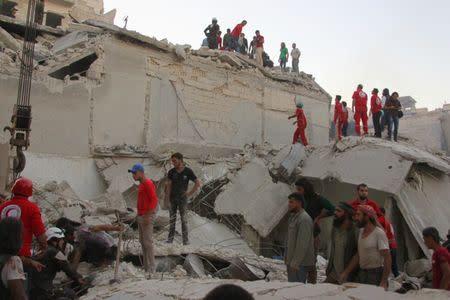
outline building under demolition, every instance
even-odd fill
[[[287,214],[286,200],[296,176],[304,176],[313,180],[318,191],[334,202],[351,200],[356,184],[366,182],[371,189],[371,196],[385,206],[398,231],[399,244],[405,249],[401,254],[402,261],[429,256],[419,236],[424,227],[434,225],[442,232],[450,228],[448,204],[450,166],[448,159],[406,143],[397,144],[368,138],[348,138],[339,143],[330,143],[329,132],[330,95],[308,73],[290,74],[260,67],[245,55],[174,44],[113,26],[114,12],[104,14],[102,1],[45,1],[43,21],[37,28],[31,96],[32,114],[31,146],[26,153],[27,163],[23,175],[32,178],[36,185],[34,200],[40,205],[47,223],[61,216],[91,224],[107,223],[116,220],[111,208],[120,211],[124,219],[131,220],[134,216],[137,188],[127,171],[133,163],[143,162],[148,176],[156,183],[161,200],[172,153],[179,150],[187,157],[186,161],[204,184],[190,204],[189,223],[192,247],[168,246],[164,243],[168,214],[162,202],[157,218],[156,253],[160,260],[160,272],[171,279],[145,293],[160,297],[198,299],[213,285],[218,284],[211,277],[251,280],[286,280],[284,263],[268,258],[282,255]],[[8,125],[17,94],[20,66],[20,54],[24,38],[23,1],[17,1],[17,16],[0,16],[0,121]],[[313,290],[286,283],[271,283],[270,288],[259,283],[245,285],[261,295],[283,299],[302,292],[314,297],[338,295],[357,300],[368,290],[326,285]],[[289,146],[294,128],[287,117],[292,114],[297,100],[302,100],[308,123],[307,134],[313,146],[306,149],[300,145]],[[121,271],[131,278],[116,290],[110,291],[110,297],[138,297],[145,289],[140,282],[127,286],[132,281],[146,279],[129,264],[123,263]],[[10,163],[7,133],[0,132],[0,191],[8,185]],[[129,230],[123,252],[128,262],[138,262],[141,252],[136,233]],[[322,255],[327,253],[327,230],[323,230]],[[183,288],[171,289],[174,285],[193,286],[192,294]],[[93,292],[89,300],[105,293],[104,287]],[[236,274],[235,264],[246,272]],[[52,13],[62,16],[55,24]],[[424,293],[416,299],[426,299],[429,295]],[[191,282],[191,277],[200,277],[197,282]],[[373,290],[380,298],[381,291]]]

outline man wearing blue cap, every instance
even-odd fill
[[[139,231],[139,237],[143,252],[143,262],[145,271],[151,274],[155,272],[155,267],[153,247],[153,223],[155,212],[158,202],[155,185],[150,179],[146,178],[143,165],[139,163],[133,166],[128,172],[132,174],[134,180],[139,181],[139,185],[137,205],[137,220]]]

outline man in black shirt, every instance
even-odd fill
[[[178,209],[180,212],[180,216],[181,220],[183,244],[186,245],[189,243],[188,238],[188,232],[186,218],[186,213],[187,199],[195,193],[200,188],[200,182],[192,170],[184,165],[182,153],[175,153],[171,156],[171,160],[174,167],[168,172],[168,183],[166,187],[166,195],[165,199],[170,205],[170,227],[168,239],[167,243],[172,243],[175,235],[176,215]],[[195,184],[191,191],[188,192],[188,187],[189,181],[193,181]]]

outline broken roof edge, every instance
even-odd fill
[[[333,144],[334,152],[344,152],[351,149],[365,145],[372,145],[376,147],[390,148],[393,153],[411,162],[415,165],[425,164],[432,168],[437,170],[447,175],[450,175],[450,165],[448,157],[443,158],[427,150],[420,148],[415,145],[402,143],[392,142],[377,138],[367,137],[362,138],[353,136],[344,138],[340,141],[332,143],[331,144],[318,147],[328,147]],[[346,141],[351,142],[345,146]],[[338,144],[341,143],[341,148]]]
[[[40,32],[51,34],[58,36],[62,36],[66,34],[66,31],[62,29],[54,28],[49,26],[38,24],[37,23],[36,29],[39,33]],[[2,22],[3,23],[9,24],[21,27],[21,28],[25,29],[26,25],[26,22],[21,20],[9,17],[4,15],[0,15],[0,26]]]

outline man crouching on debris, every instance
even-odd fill
[[[167,243],[173,243],[175,232],[177,210],[179,210],[181,220],[183,245],[189,245],[187,222],[186,218],[187,202],[188,198],[194,194],[200,188],[200,182],[192,170],[184,165],[183,156],[181,153],[175,153],[171,156],[171,160],[174,167],[168,173],[168,183],[166,190],[165,201],[170,203],[170,228]],[[195,184],[191,191],[188,192],[188,187],[189,181],[195,182]]]
[[[85,285],[85,281],[83,280],[82,276],[72,269],[65,254],[63,253],[65,250],[64,232],[60,229],[55,227],[51,227],[46,232],[48,248],[43,257],[38,261],[47,266],[40,272],[34,271],[31,284],[30,300],[64,299],[77,299],[75,291],[67,287],[61,288],[57,288],[52,284],[58,272],[62,271],[72,280],[81,286]]]
[[[311,276],[315,267],[314,241],[313,236],[313,222],[311,218],[304,209],[304,196],[299,193],[294,193],[289,196],[288,209],[291,214],[289,221],[287,240],[285,258],[285,263],[287,267],[288,279],[289,282],[300,282],[307,283],[305,281],[312,282]]]
[[[144,268],[147,273],[152,274],[155,272],[155,261],[153,247],[153,224],[158,201],[155,185],[150,179],[146,178],[143,165],[138,163],[133,166],[128,172],[132,173],[134,181],[139,181],[139,185],[137,207],[137,220],[139,232],[139,237],[142,248]]]

